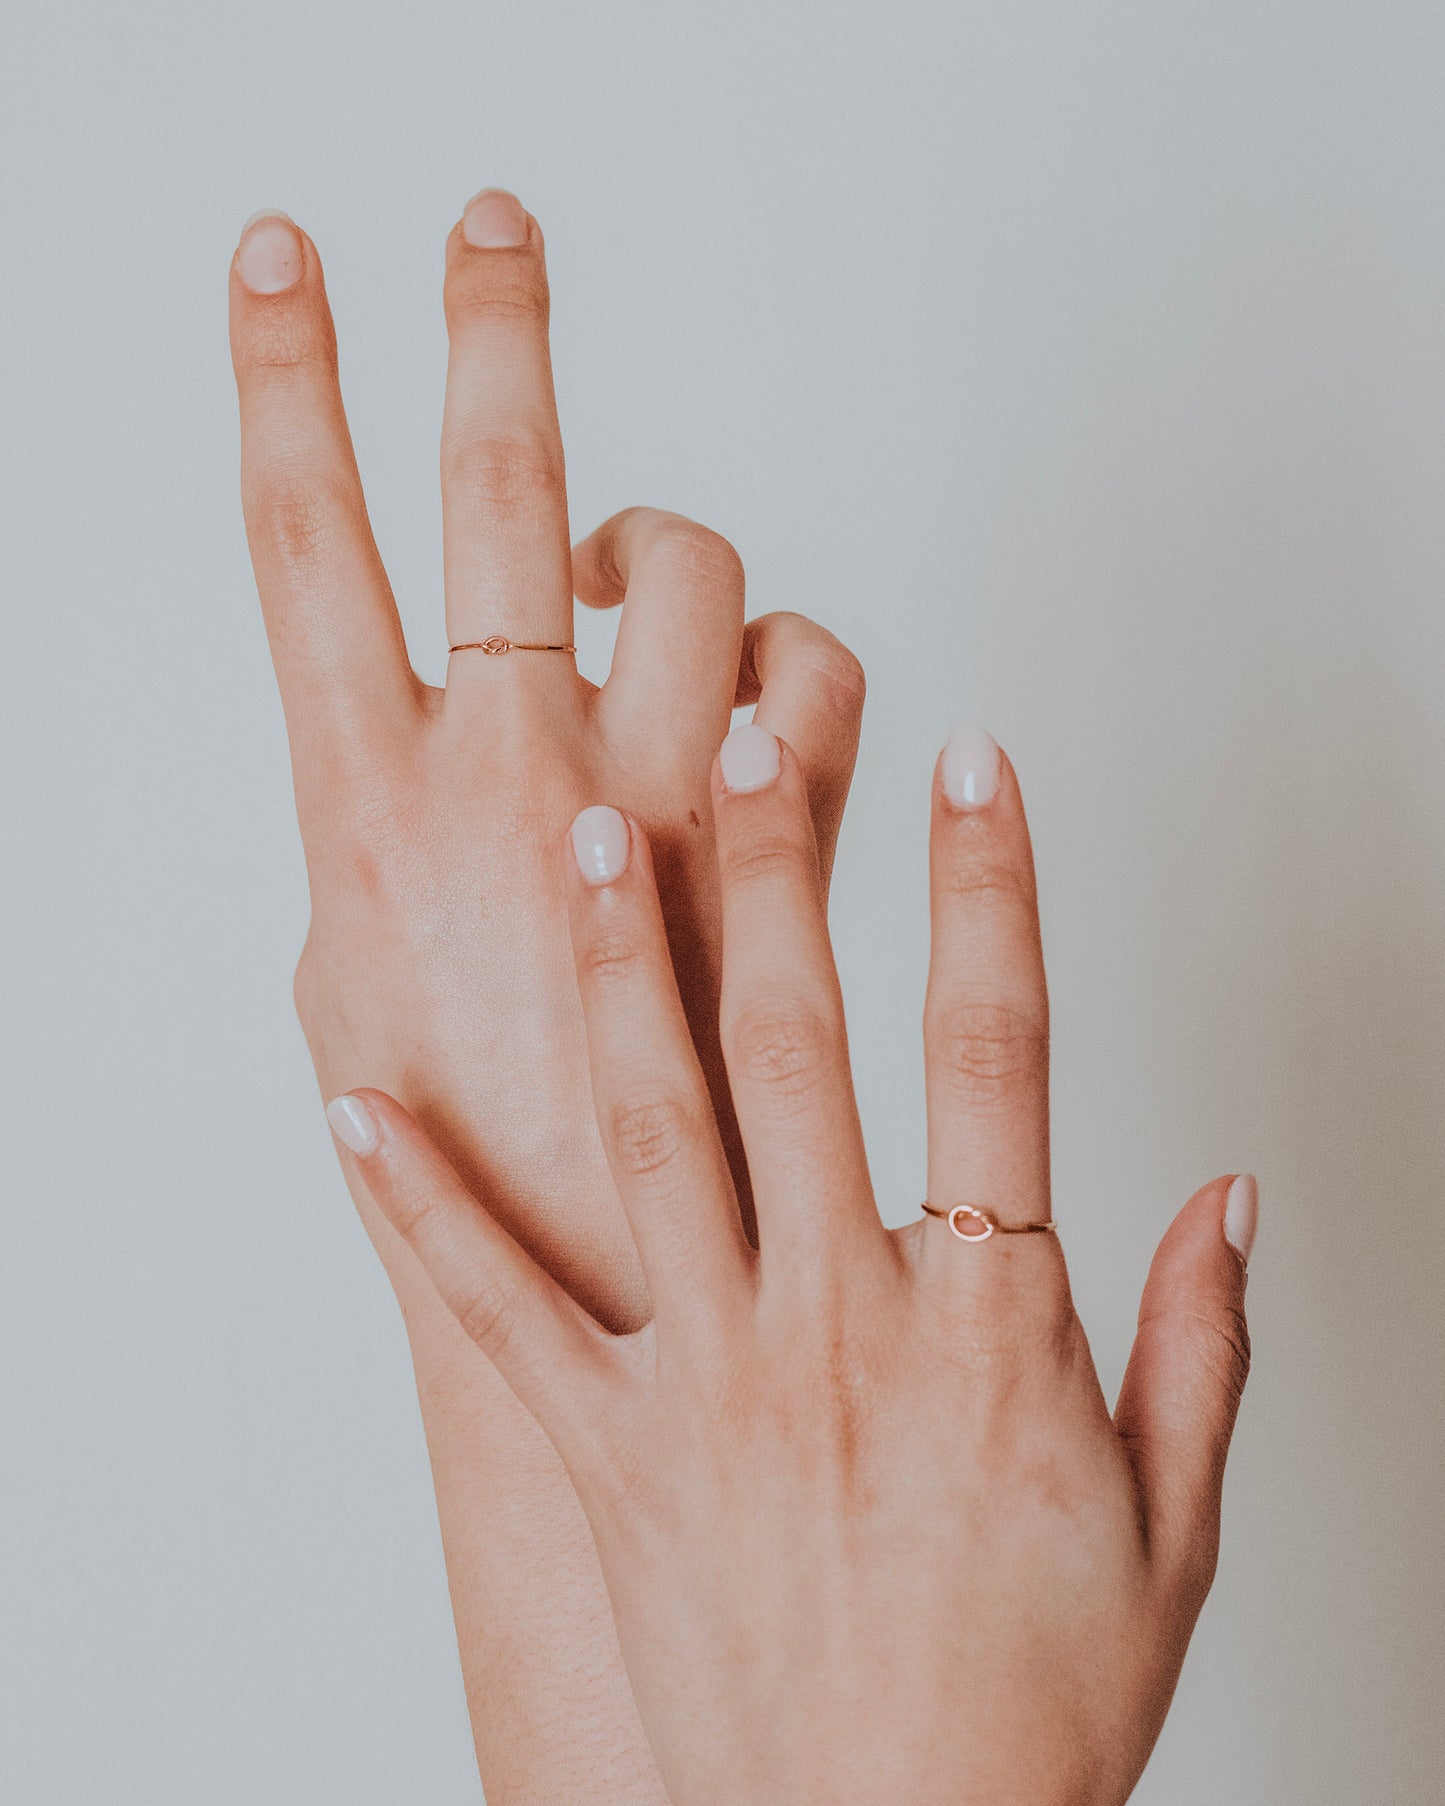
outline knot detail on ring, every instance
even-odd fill
[[[993,1212],[964,1202],[944,1210],[926,1201],[921,1206],[925,1213],[946,1222],[953,1235],[963,1241],[973,1243],[984,1242],[995,1234],[1057,1233],[1057,1226],[1052,1220],[1015,1225],[1002,1224]]]
[[[461,643],[449,647],[449,653],[471,650],[477,650],[488,656],[498,656],[514,651],[557,652],[574,653],[576,648],[574,643],[531,643],[515,642],[502,635],[492,635],[481,641]]]

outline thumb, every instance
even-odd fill
[[[1115,1412],[1115,1425],[1132,1458],[1141,1488],[1151,1540],[1163,1556],[1194,1576],[1202,1602],[1216,1568],[1224,1465],[1251,1358],[1245,1308],[1246,1266],[1257,1224],[1258,1186],[1252,1174],[1216,1180],[1197,1193],[1175,1219],[1156,1252],[1141,1300],[1138,1330]]]

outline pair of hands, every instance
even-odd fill
[[[287,709],[315,909],[297,995],[325,1091],[348,1089],[330,1108],[355,1193],[407,1308],[435,1463],[480,1376],[458,1353],[458,1336],[483,1349],[558,1449],[591,1527],[633,1696],[671,1799],[1122,1801],[1152,1748],[1214,1566],[1223,1462],[1247,1360],[1242,1308],[1253,1182],[1218,1180],[1186,1206],[1155,1257],[1130,1370],[1113,1419],[1099,1390],[1054,1235],[1001,1233],[969,1246],[937,1218],[885,1233],[869,1185],[825,920],[826,872],[856,745],[861,682],[847,653],[797,617],[772,618],[743,640],[741,571],[725,543],[675,518],[629,510],[569,555],[560,446],[547,366],[540,234],[510,196],[475,200],[448,245],[449,370],[443,464],[449,640],[569,640],[572,599],[626,602],[612,678],[595,692],[561,655],[455,656],[444,695],[411,678],[349,451],[314,248],[285,221],[261,220],[243,237],[232,282],[249,528]],[[985,735],[957,734],[940,760],[933,805],[933,956],[926,1018],[930,1197],[987,1204],[1003,1230],[1048,1219],[1046,1004],[1028,835],[1013,771]],[[613,1708],[619,1739],[606,1758],[632,1798],[658,1787],[619,1702],[613,1647],[581,1611],[591,1662],[565,1733],[587,1748]],[[535,1749],[501,1747],[484,1685],[472,1696],[484,1777],[502,1796],[541,1797]],[[578,1672],[556,1599],[532,1607],[557,1630],[536,1674]],[[485,1513],[484,1493],[438,1480],[443,1523]],[[723,738],[734,697],[759,699],[758,724]],[[452,1573],[465,1665],[468,1597]]]

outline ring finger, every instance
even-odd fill
[[[1031,847],[1014,769],[987,734],[963,728],[952,736],[939,761],[935,782],[931,844],[931,958],[925,1014],[929,1202],[944,1211],[962,1203],[991,1212],[1006,1227],[1049,1219],[1048,1070],[1048,1012]]]

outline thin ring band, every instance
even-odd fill
[[[947,1222],[949,1229],[958,1239],[968,1242],[983,1242],[995,1234],[1052,1233],[1057,1234],[1057,1225],[1053,1220],[1015,1225],[1004,1225],[993,1213],[968,1204],[958,1204],[946,1210],[924,1201],[921,1207],[926,1214]]]
[[[557,652],[576,653],[575,644],[549,644],[516,642],[499,635],[493,635],[482,641],[456,644],[449,647],[449,654],[466,650],[478,650],[489,656],[502,655],[515,650],[545,652]]]

